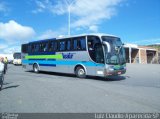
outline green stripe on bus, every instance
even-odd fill
[[[30,55],[25,56],[25,59],[63,59],[63,58],[62,54],[58,54],[56,55],[37,55],[31,56],[33,55],[28,56]]]

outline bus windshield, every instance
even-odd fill
[[[110,52],[108,52],[108,47],[106,46],[104,46],[105,52],[105,60],[107,64],[113,64],[115,65],[122,64],[126,63],[125,52],[123,45],[120,39],[120,38],[115,37],[103,36],[102,37],[102,41],[105,41],[109,43],[110,47]]]
[[[21,59],[21,53],[14,53],[13,55],[14,59]]]

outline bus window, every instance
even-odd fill
[[[79,44],[80,50],[86,50],[86,42],[85,37],[81,37],[79,40]]]
[[[99,37],[95,36],[88,36],[87,38],[88,40],[87,41],[89,54],[91,58],[94,62],[98,62],[96,60],[96,58],[98,54],[96,53],[95,52],[95,46],[96,44],[100,44],[100,40]]]
[[[66,42],[66,49],[67,51],[71,50],[71,40],[69,38]]]
[[[34,44],[31,44],[31,52],[34,52]]]
[[[22,47],[22,49],[21,49],[23,53],[27,53],[28,51],[28,44],[23,44]]]
[[[42,47],[41,48],[42,52],[46,52],[48,49],[48,44],[49,43],[45,42],[43,44],[42,42]]]
[[[52,43],[54,42],[50,41],[48,44],[48,50],[49,52],[53,51]]]
[[[88,36],[88,48],[95,50],[94,49],[94,45],[98,43],[100,43],[100,41],[99,37],[95,36]]]
[[[77,50],[77,45],[78,47],[77,43],[77,39],[74,39],[73,42],[73,50]]]
[[[45,43],[44,50],[45,52],[48,51],[48,43]]]
[[[38,52],[39,52],[39,44],[35,44],[35,48],[34,46],[35,50],[33,51]]]
[[[56,51],[57,47],[57,43],[54,41],[52,41],[48,43],[48,50],[49,52],[54,51]]]
[[[53,51],[57,51],[58,48],[58,44],[56,40],[55,42],[54,40]]]
[[[102,45],[99,43],[95,44],[95,48],[94,46],[95,52],[95,62],[98,63],[104,63],[104,57]]]
[[[42,52],[42,43],[40,43],[39,46],[39,52]]]
[[[60,46],[59,50],[62,51],[66,50],[65,49],[65,41],[60,41]]]
[[[82,50],[86,50],[86,42],[85,37],[76,37],[78,38],[74,38],[73,41],[73,50],[77,50],[81,51]]]
[[[29,44],[28,47],[28,52],[31,52],[31,44]]]

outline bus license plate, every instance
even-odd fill
[[[121,73],[122,72],[118,72],[119,76]]]

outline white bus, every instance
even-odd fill
[[[19,52],[15,52],[13,55],[13,64],[16,65],[21,65],[22,64],[21,57],[21,53]]]
[[[87,75],[104,77],[124,74],[126,71],[126,64],[125,53],[123,45],[119,37],[113,36],[114,35],[100,34],[95,34],[89,35],[82,35],[63,38],[56,38],[38,41],[30,42],[26,44],[22,44],[22,66],[28,70],[32,70],[37,73],[37,72],[42,71],[47,71],[65,73],[75,74],[77,77],[81,78],[85,78]]]

